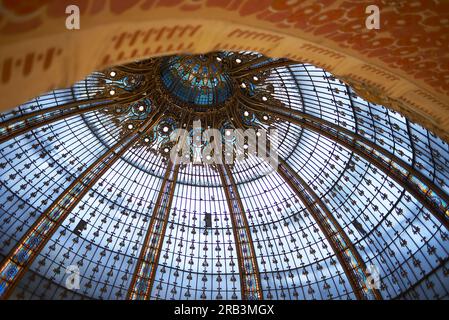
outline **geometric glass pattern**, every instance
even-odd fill
[[[175,56],[155,58],[94,73],[69,88],[51,91],[0,115],[0,296],[15,299],[126,299],[143,289],[147,299],[419,299],[449,299],[449,146],[444,140],[393,110],[364,100],[350,87],[325,70],[309,64],[281,59],[269,59],[253,52],[215,52],[197,56]],[[198,118],[211,127],[276,128],[278,133],[280,168],[274,171],[263,159],[249,156],[229,166],[187,164],[178,166],[168,162],[166,150],[170,145],[168,134]],[[67,279],[74,266],[79,272],[79,289],[67,287]],[[378,274],[375,291],[369,288],[374,269]]]

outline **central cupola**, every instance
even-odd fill
[[[163,85],[171,95],[181,102],[189,105],[198,111],[207,111],[209,109],[222,104],[233,95],[233,85],[230,75],[226,72],[222,57],[218,54],[206,54],[204,55],[172,56],[167,58],[162,62],[160,72]]]

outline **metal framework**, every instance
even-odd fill
[[[261,110],[274,116],[309,129],[335,141],[374,164],[385,173],[405,188],[408,192],[421,201],[432,214],[449,230],[449,212],[447,207],[449,203],[449,196],[445,193],[431,181],[414,168],[411,167],[401,159],[379,146],[360,135],[347,129],[320,118],[295,110],[284,108],[274,107],[267,104],[259,103],[242,96],[242,98],[248,107],[259,111]],[[431,199],[436,196],[440,197],[446,205],[437,203]]]
[[[246,300],[263,299],[260,281],[260,275],[255,253],[254,246],[251,236],[247,219],[242,202],[229,166],[225,164],[222,165],[217,165],[217,169],[219,173],[225,193],[229,209],[235,240],[237,247],[237,256],[239,264],[239,269],[241,284],[242,299]]]
[[[242,78],[247,77],[251,75],[258,74],[271,70],[275,68],[284,67],[288,67],[286,66],[297,64],[297,62],[290,60],[286,60],[280,59],[282,60],[269,61],[261,64],[255,67],[250,67],[246,69],[244,69],[236,73],[234,76],[239,79]],[[252,66],[255,64],[253,62]]]
[[[445,182],[449,176],[449,149],[428,131],[391,114],[389,110],[353,98],[351,89],[322,70],[282,59],[271,59],[255,53],[214,52],[208,55],[172,57],[175,68],[165,84],[163,77],[168,58],[156,58],[117,67],[97,73],[69,90],[50,93],[1,116],[0,133],[0,168],[4,169],[0,185],[0,245],[5,258],[0,265],[0,298],[7,298],[21,290],[36,293],[54,282],[60,291],[83,297],[143,300],[154,298],[238,299],[239,284],[242,299],[312,299],[339,298],[376,299],[415,296],[422,286],[427,285],[426,297],[449,291],[444,275],[448,257],[449,199]],[[283,159],[272,176],[264,175],[263,162],[250,157],[233,164],[180,164],[169,161],[169,150],[175,145],[170,136],[175,129],[185,128],[192,143],[195,131],[218,127],[225,142],[227,129],[265,129],[276,126],[281,132]],[[90,265],[83,273],[83,292],[70,292],[61,284],[60,267],[77,263]],[[369,288],[367,262],[380,265],[384,274],[380,290]],[[190,151],[195,160],[207,143],[195,140]],[[201,120],[202,128],[192,128],[190,118]],[[31,290],[26,288],[35,276],[40,279]],[[70,225],[86,226],[85,234]],[[438,281],[442,290],[432,288],[432,281]],[[8,248],[15,236],[19,242]],[[406,275],[415,274],[415,281]],[[104,154],[95,152],[107,148]]]
[[[179,164],[174,164],[169,160],[167,167],[159,194],[152,213],[150,222],[134,274],[130,286],[128,290],[127,299],[134,300],[149,300],[156,274],[156,270],[161,252],[162,245],[165,235],[168,220],[179,170]]]
[[[56,200],[39,218],[6,257],[0,266],[0,297],[4,299],[8,298],[12,291],[29,267],[39,253],[68,215],[77,205],[83,197],[91,188],[112,165],[114,163],[147,132],[153,129],[160,119],[161,114],[155,114],[144,122],[142,127],[136,129],[130,134],[124,137],[111,147],[98,159],[83,172]]]
[[[246,56],[239,56],[233,61],[231,62],[235,65],[234,66],[230,72],[232,74],[237,74],[242,71],[246,69],[248,69],[257,64],[262,64],[270,61],[270,59],[262,55],[260,55],[256,57],[249,55],[248,57]],[[245,61],[241,61],[243,57],[247,60]],[[240,61],[236,61],[238,58]]]
[[[368,280],[367,268],[363,260],[344,230],[341,227],[327,207],[309,185],[283,160],[279,159],[278,171],[285,181],[292,189],[304,204],[309,212],[317,223],[325,236],[331,245],[349,280],[355,294],[358,299],[375,299],[379,300],[383,298],[378,290],[369,287]]]
[[[137,100],[142,96],[142,92],[140,91],[136,93],[123,94],[115,97],[105,97],[89,99],[85,101],[73,101],[53,107],[48,108],[24,114],[18,117],[15,117],[0,124],[0,144],[5,142],[25,133],[43,126],[78,115],[112,107],[119,104],[126,104]]]

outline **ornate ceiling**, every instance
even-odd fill
[[[351,87],[320,67],[287,59],[275,59],[253,52],[215,51],[200,55],[178,55],[147,59],[104,69],[66,89],[51,91],[0,115],[0,297],[23,299],[424,299],[443,299],[449,296],[448,246],[449,238],[449,147],[442,139],[392,109],[365,101]],[[267,133],[270,151],[276,143],[277,165],[274,169],[267,159],[238,146],[227,133],[231,129],[252,129]],[[212,140],[195,141],[195,130],[218,128],[219,136],[238,155],[231,164],[217,160],[194,162]],[[80,288],[68,288],[67,270],[79,270]],[[189,142],[186,150],[175,149],[175,141]],[[186,129],[187,136],[177,136],[177,129]],[[172,156],[186,158],[190,161],[173,161]]]
[[[203,53],[216,50],[244,50],[257,51],[271,57],[282,57],[314,64],[331,72],[350,85],[362,96],[372,102],[388,106],[429,129],[448,141],[449,113],[448,92],[449,48],[449,10],[447,1],[437,0],[379,0],[367,1],[345,0],[295,1],[273,0],[208,0],[204,1],[158,0],[70,0],[15,1],[3,0],[0,4],[0,91],[2,95],[1,108],[7,109],[50,89],[67,87],[94,71],[111,66],[155,56],[178,53]],[[78,4],[81,14],[81,29],[73,31],[65,29],[65,7],[70,4]],[[375,4],[380,7],[381,29],[368,31],[364,26],[367,17],[366,6]],[[18,92],[14,89],[19,86],[23,89]]]

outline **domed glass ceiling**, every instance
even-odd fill
[[[449,147],[440,138],[388,108],[365,101],[351,88],[327,72],[311,65],[282,59],[270,59],[252,52],[219,52],[198,56],[176,56],[150,59],[94,73],[72,87],[44,94],[1,115],[0,138],[0,297],[17,299],[436,299],[448,298],[449,214]],[[205,162],[201,152],[211,141],[194,142],[195,132],[203,132],[210,128],[217,128],[223,141],[234,143],[239,137],[229,137],[226,132],[232,129],[265,131],[271,147],[277,142],[275,167],[264,158],[248,152],[245,147],[232,149],[241,156],[232,163]],[[176,140],[171,139],[178,128],[188,131],[186,141],[193,142],[184,155],[189,161],[178,163],[171,159]],[[192,124],[201,121],[199,129]]]
[[[230,75],[223,71],[221,62],[223,58],[224,54],[218,54],[214,55],[185,56],[173,56],[166,59],[163,63],[161,69],[161,77],[164,85],[168,90],[172,94],[178,98],[183,102],[201,106],[206,105],[221,104],[232,95],[233,87]]]

